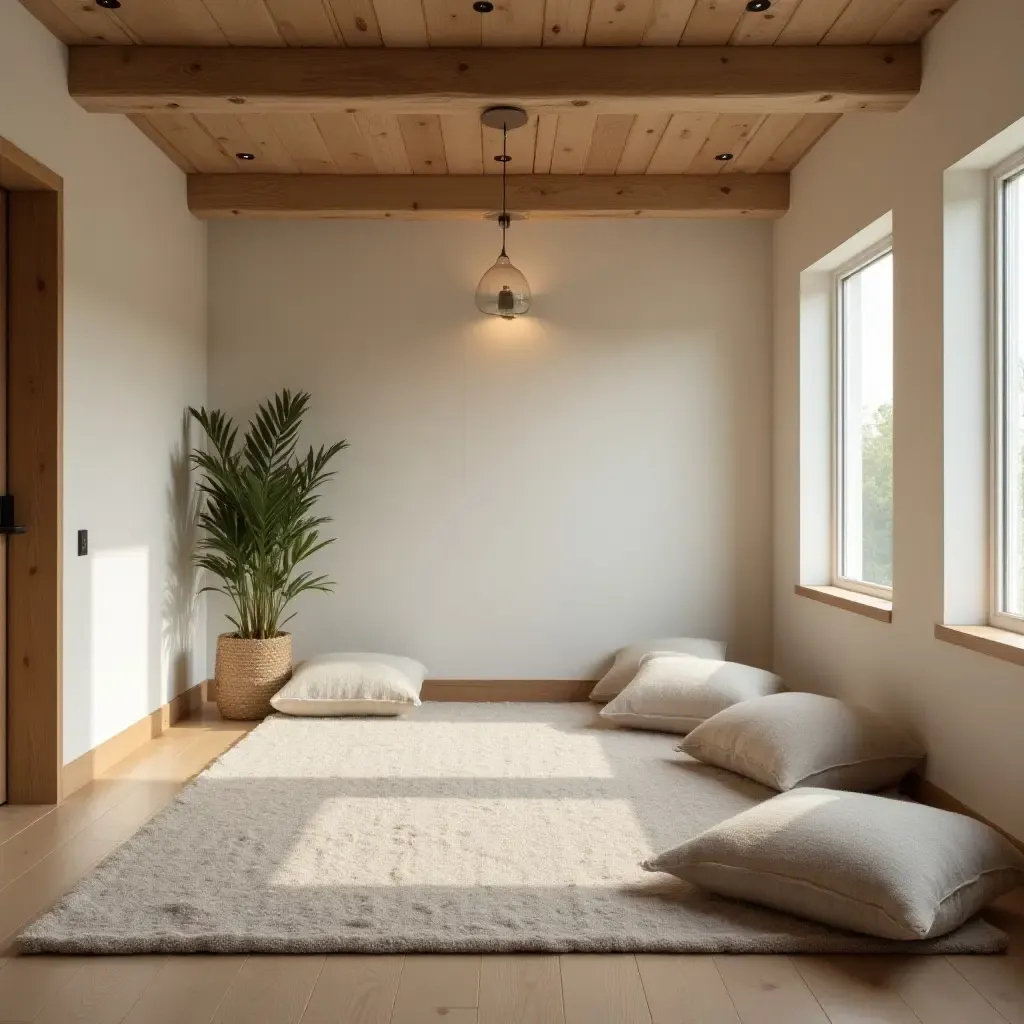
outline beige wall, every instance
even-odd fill
[[[592,678],[615,648],[640,637],[689,633],[728,638],[736,657],[766,663],[770,657],[770,228],[767,224],[684,222],[517,222],[510,235],[510,251],[537,291],[534,315],[512,323],[481,316],[472,306],[475,281],[496,256],[497,228],[484,222],[216,223],[210,229],[210,399],[239,417],[281,386],[310,389],[314,397],[308,440],[350,439],[325,502],[339,540],[318,563],[339,582],[336,594],[304,600],[294,625],[298,655],[337,649],[381,649],[420,657],[438,678]],[[210,638],[225,627],[211,605]]]
[[[197,629],[188,607],[188,561],[183,549],[182,479],[180,473],[183,408],[205,398],[206,228],[187,213],[184,175],[123,117],[88,115],[67,96],[64,48],[14,0],[1,0],[0,5],[0,134],[63,176],[65,224],[64,535],[64,758],[68,762],[144,716],[198,677],[205,662],[205,629]],[[77,530],[89,529],[90,556],[76,557]]]
[[[1016,834],[1024,837],[1024,670],[935,640],[932,632],[944,613],[943,510],[943,172],[1024,115],[1024,6],[1016,0],[960,0],[926,41],[925,82],[920,96],[900,115],[864,115],[843,119],[797,168],[793,178],[792,209],[776,228],[775,464],[775,647],[777,667],[791,685],[832,693],[888,711],[922,730],[930,751],[929,776],[940,786]],[[887,625],[794,596],[799,570],[799,273],[891,210],[895,252],[895,621]],[[984,501],[983,481],[976,481],[978,502]]]

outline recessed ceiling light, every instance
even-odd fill
[[[730,153],[721,153],[716,155],[714,159],[718,161],[724,162],[732,160],[734,158],[734,154]]]
[[[477,0],[472,5],[474,11],[483,14],[492,12],[494,8],[494,4],[489,0]]]
[[[746,11],[753,13],[759,13],[768,10],[772,4],[772,0],[750,0],[746,5]]]
[[[120,8],[121,4],[120,0],[96,0],[97,5],[105,9],[109,9],[111,10]]]
[[[251,161],[255,159],[254,154],[247,152],[239,152],[235,154],[237,159],[244,161]]]

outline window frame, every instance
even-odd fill
[[[845,389],[845,353],[843,287],[845,281],[878,260],[894,253],[893,235],[889,233],[859,253],[834,271],[831,280],[831,339],[832,373],[831,460],[832,477],[831,530],[831,567],[832,585],[841,589],[892,602],[893,588],[848,577],[840,573],[845,529],[844,500],[844,458],[846,449],[844,393]]]
[[[1005,525],[1004,457],[1006,450],[1006,293],[1005,282],[1006,250],[1004,232],[1004,187],[1007,182],[1024,174],[1024,150],[1020,150],[994,168],[990,174],[989,215],[989,363],[990,420],[989,427],[990,463],[989,472],[989,624],[997,628],[1024,634],[1024,615],[1016,615],[1002,610],[1005,596]]]

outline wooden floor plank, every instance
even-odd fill
[[[37,1024],[119,1024],[163,966],[165,957],[144,956],[90,957],[65,985],[47,1001],[35,1020]]]
[[[125,1019],[125,1024],[209,1024],[246,961],[246,956],[189,955],[169,957]]]
[[[755,955],[751,956],[715,956],[714,961],[743,1024],[829,1024],[828,1018],[789,958],[784,956]]]
[[[402,956],[330,956],[326,961],[302,1019],[302,1024],[389,1024],[397,993],[403,960]]]
[[[5,804],[0,807],[0,845],[5,842],[54,809],[54,805],[15,805]]]
[[[919,1019],[899,995],[888,986],[875,958],[858,956],[841,957],[793,957],[793,963],[833,1024],[919,1024]]]
[[[536,955],[513,956],[488,956],[483,959],[480,973],[479,1024],[564,1024],[559,957]]]
[[[923,1024],[1005,1024],[1005,1020],[989,1003],[944,957],[918,956],[902,958],[893,957],[879,962],[880,975],[884,982],[899,994],[914,1012]]]
[[[1024,1024],[1024,956],[1014,955],[1004,956],[964,956],[948,956],[949,963],[1011,1024]]]
[[[325,961],[324,956],[274,956],[250,956],[237,975],[214,1018],[215,1024],[298,1024],[306,1008]]]
[[[86,961],[87,958],[69,957],[13,957],[0,973],[0,1023],[32,1021],[41,1011],[46,1003],[65,987]]]
[[[567,955],[561,957],[565,1024],[651,1024],[651,1018],[635,958],[631,955]]]
[[[406,957],[392,1016],[392,1024],[420,1024],[424,1021],[443,1019],[446,1024],[461,1024],[465,1021],[475,1022],[478,1003],[481,962],[479,956],[426,956]]]
[[[653,1024],[739,1024],[739,1018],[712,957],[679,955],[638,955],[636,959]]]

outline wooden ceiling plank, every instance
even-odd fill
[[[412,170],[402,136],[401,129],[396,114],[356,113],[355,118],[366,141],[374,164],[379,174],[411,174]]]
[[[747,142],[742,151],[736,155],[736,159],[725,164],[721,171],[725,174],[740,173],[750,173],[760,171],[768,160],[802,120],[803,115],[773,114],[767,116]]]
[[[403,48],[426,47],[428,43],[426,24],[422,4],[416,0],[372,0],[382,40],[385,46]]]
[[[648,166],[647,174],[669,174],[685,172],[700,151],[716,119],[716,115],[708,113],[679,113],[672,116]]]
[[[253,141],[256,160],[251,162],[257,164],[260,170],[296,173],[299,169],[297,163],[275,131],[272,119],[264,115],[240,114],[237,119]]]
[[[356,216],[403,217],[479,217],[495,210],[494,179],[487,176],[417,176],[265,175],[190,175],[188,181],[189,207],[199,217],[264,217],[311,218]],[[627,176],[543,175],[509,178],[509,208],[536,216],[688,216],[752,218],[781,216],[788,206],[788,175],[738,175],[725,182],[720,176],[650,175]]]
[[[643,114],[635,117],[625,143],[624,149],[616,170],[616,174],[641,174],[646,172],[651,160],[670,121],[670,114]]]
[[[440,119],[438,115],[399,115],[397,119],[410,166],[413,174],[446,174],[448,169]]]
[[[206,173],[227,172],[235,170],[238,162],[233,156],[229,156],[197,119],[190,115],[160,114],[147,119],[151,130],[163,136],[170,146],[181,154],[197,171]]]
[[[623,114],[605,114],[598,116],[583,171],[586,174],[610,175],[615,173],[624,152],[625,146],[636,116]]]
[[[203,0],[205,6],[232,46],[259,46],[264,47],[285,46],[284,41],[265,3],[261,0]]]
[[[151,119],[141,115],[131,115],[129,118],[136,127],[182,170],[188,173],[205,169],[197,167],[166,138],[152,123],[157,118]]]
[[[776,45],[797,46],[808,46],[818,44],[850,3],[850,0],[803,0],[779,36]]]
[[[126,47],[71,47],[69,63],[69,91],[87,109],[95,112],[150,113],[165,110],[235,113],[241,105],[249,112],[322,111],[354,109],[392,113],[468,113],[494,102],[518,102],[538,113],[646,113],[676,110],[723,113],[834,112],[901,109],[919,90],[921,69],[920,46],[899,47],[736,47],[563,49],[531,48],[413,50]]]
[[[323,47],[338,46],[340,38],[333,21],[324,5],[323,0],[264,0],[269,11],[285,44],[295,47]]]
[[[893,0],[851,0],[821,41],[823,45],[860,45],[869,43],[889,18],[893,10]]]
[[[782,172],[791,170],[799,161],[819,140],[838,119],[836,115],[821,114],[817,115],[804,115],[794,129],[779,146],[764,165],[764,172]]]
[[[526,125],[509,133],[507,140],[507,152],[510,158],[508,169],[509,175],[530,174],[534,171],[537,136],[538,115],[531,115]],[[481,126],[481,135],[483,151],[483,170],[485,174],[501,174],[501,163],[493,159],[502,154],[502,132]]]
[[[587,46],[635,46],[640,43],[651,21],[655,0],[593,0],[585,41]]]
[[[300,173],[320,174],[327,173],[337,173],[339,169],[332,158],[324,139],[311,114],[272,114],[259,116],[265,119]]]
[[[655,0],[649,22],[640,45],[649,46],[678,46],[683,33],[697,0]]]
[[[354,116],[347,113],[313,115],[314,122],[319,130],[329,153],[338,170],[342,173],[367,175],[376,173],[376,167],[369,144]]]
[[[764,12],[750,12],[744,11],[729,41],[731,45],[771,45],[775,43],[801,4],[801,0],[775,0],[771,8]]]
[[[680,40],[680,45],[707,46],[715,46],[727,43],[735,30],[744,12],[746,0],[698,0]]]
[[[596,124],[596,115],[578,112],[559,116],[552,155],[551,174],[581,174],[583,170]]]
[[[79,0],[49,0],[57,13],[51,17],[69,21],[78,32],[82,33],[90,44],[107,45],[122,45],[134,43],[131,33],[113,11],[109,11],[89,3],[83,3]],[[37,0],[28,7],[33,14],[36,7],[41,6],[42,0]]]
[[[889,45],[916,42],[929,32],[953,4],[954,0],[905,0],[871,39],[873,45]]]
[[[478,175],[483,173],[483,156],[481,126],[479,119],[470,115],[440,115],[441,128],[447,165],[451,174],[460,175]]]
[[[544,33],[544,17],[545,9],[544,0],[496,0],[494,11],[481,20],[482,42],[483,46],[511,46],[536,47],[542,44]]]
[[[591,11],[591,0],[547,0],[545,7],[543,42],[544,47],[568,47],[583,46]]]
[[[375,8],[372,0],[326,0],[347,48],[377,48],[382,46],[383,42]]]
[[[487,16],[475,12],[470,4],[462,0],[423,0],[423,6],[430,45],[434,47],[478,47],[482,45],[482,18]]]
[[[720,161],[715,158],[720,154],[732,152],[734,159],[740,156],[763,122],[765,115],[722,115],[717,118],[700,150],[687,169],[687,173],[702,174],[720,174],[732,161]]]
[[[56,37],[67,45],[79,45],[94,42],[104,42],[104,39],[95,40],[91,38],[87,29],[78,25],[70,18],[51,0],[21,0],[22,5]]]
[[[202,0],[166,0],[158,4],[125,4],[117,12],[139,42],[146,45],[181,45],[228,46],[227,38],[204,4]]]
[[[535,146],[534,169],[536,174],[550,174],[558,122],[558,115],[550,114],[541,114],[538,118],[538,126]]]
[[[231,162],[236,171],[249,174],[283,170],[282,166],[275,166],[272,155],[268,158],[266,154],[260,153],[259,140],[253,137],[239,116],[222,114],[197,115],[196,120],[218,145]],[[253,153],[254,160],[242,160],[235,155],[242,152]],[[294,164],[290,161],[286,161],[287,169],[294,171]]]

